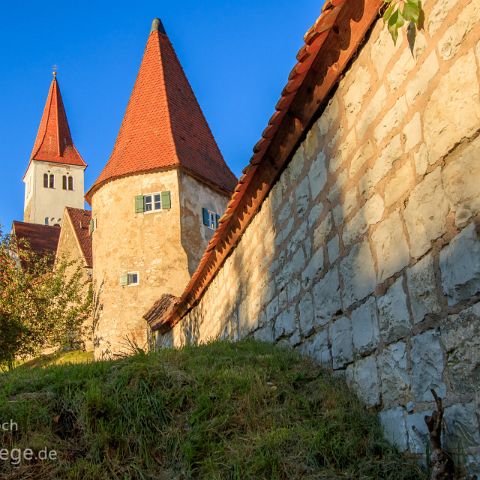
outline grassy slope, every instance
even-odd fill
[[[0,447],[11,446],[55,449],[61,458],[55,462],[26,463],[19,469],[12,469],[0,461],[0,479],[182,479],[191,478],[214,479],[326,479],[344,478],[401,480],[424,478],[416,465],[387,446],[383,440],[375,416],[367,412],[339,379],[335,379],[310,362],[293,353],[264,344],[242,342],[237,344],[220,343],[135,357],[124,360],[43,368],[22,368],[0,376],[0,419],[14,419],[20,426],[19,434],[0,433]]]

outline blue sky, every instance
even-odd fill
[[[253,148],[273,111],[302,42],[303,35],[320,13],[322,0],[286,0],[192,1],[173,2],[144,0],[136,1],[91,1],[73,2],[52,0],[46,1],[1,2],[2,27],[0,31],[0,150],[2,169],[0,195],[0,224],[8,228],[14,219],[23,219],[23,177],[39,124],[51,79],[52,65],[60,67],[58,76],[75,144],[89,166],[86,173],[86,188],[92,184],[110,155],[142,57],[152,19],[157,16],[161,18],[227,162],[237,176],[248,162]]]

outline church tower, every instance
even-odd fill
[[[237,179],[226,165],[189,83],[160,20],[154,19],[141,65],[111,157],[98,178],[86,195],[87,200],[92,206],[93,277],[98,305],[94,341],[96,359],[131,350],[132,342],[142,347],[146,345],[149,330],[143,316],[162,294],[180,295],[194,272],[217,226],[219,218],[224,211]]]
[[[23,180],[25,187],[24,222],[47,225],[60,225],[65,207],[84,208],[84,173],[86,165],[73,143],[57,79],[54,73],[41,121],[26,173]]]

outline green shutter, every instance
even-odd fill
[[[204,208],[202,208],[203,224],[208,227],[209,225],[209,214],[208,209]]]
[[[120,285],[123,286],[127,286],[128,284],[128,274],[125,274],[120,277]]]
[[[216,228],[218,228],[220,219],[221,218],[220,215],[216,214]]]
[[[89,228],[90,236],[94,231],[94,225],[95,227],[94,221],[92,218],[90,222]]]
[[[162,209],[170,209],[171,207],[171,198],[170,191],[164,191],[166,192],[161,192],[161,199]]]
[[[143,195],[139,195],[135,197],[135,213],[143,213],[144,211],[144,197]]]

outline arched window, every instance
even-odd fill
[[[43,177],[44,188],[48,188],[49,184],[48,181],[49,183],[48,175],[46,172]]]
[[[73,191],[74,187],[73,182],[73,178],[74,177],[70,176],[68,178],[68,190]]]
[[[62,186],[63,190],[67,190],[67,177],[68,176],[64,175],[62,177]]]
[[[50,174],[49,179],[49,188],[55,188],[55,184],[54,175],[52,174]]]

